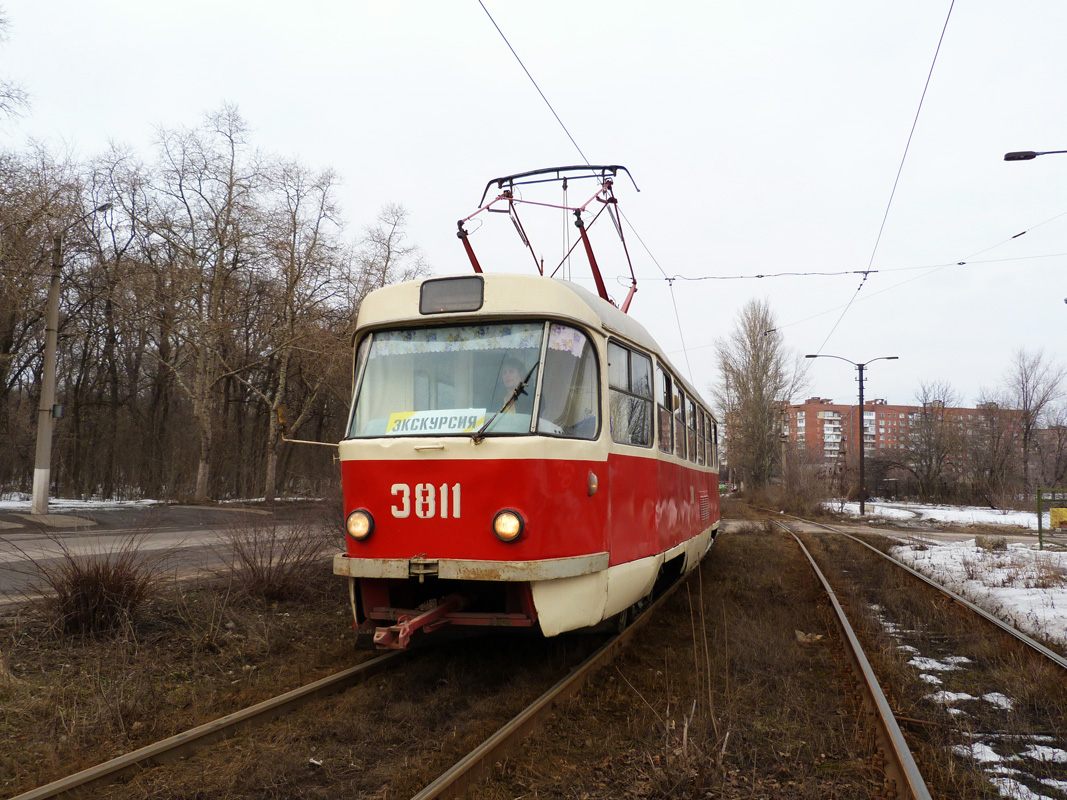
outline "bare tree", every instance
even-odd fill
[[[146,164],[119,147],[88,164],[57,160],[42,149],[0,153],[0,441],[0,487],[25,491],[33,452],[33,421],[38,411],[44,335],[43,310],[55,233],[65,233],[59,324],[57,401],[67,409],[55,428],[53,471],[57,494],[170,497],[250,496],[261,486],[269,499],[283,488],[317,491],[336,477],[325,450],[282,446],[276,411],[283,402],[290,410],[291,430],[307,440],[338,441],[350,399],[352,314],[366,291],[428,271],[418,248],[406,237],[407,212],[398,205],[386,206],[361,239],[358,253],[346,242],[334,200],[336,175],[256,153],[237,109],[225,107],[192,128],[161,129],[155,152]],[[87,213],[108,201],[114,206],[105,214]]]
[[[803,442],[782,442],[782,488],[781,501],[783,510],[803,516],[809,516],[819,511],[820,504],[826,497],[827,483],[822,473],[820,460],[809,452]]]
[[[154,226],[165,217],[164,204],[155,189],[155,175],[127,151],[115,148],[94,167],[94,181],[106,186],[107,196],[125,213],[107,217],[111,232],[110,257],[122,265],[118,293],[111,298],[119,309],[123,334],[119,339],[127,382],[123,388],[133,420],[137,446],[131,449],[138,459],[125,461],[124,469],[135,477],[136,490],[150,497],[162,497],[169,493],[184,491],[187,437],[181,433],[196,425],[182,405],[178,379],[188,364],[185,329],[187,271],[176,268],[184,263],[179,241],[155,234]]]
[[[25,90],[19,85],[10,81],[0,80],[0,117],[9,117],[17,114],[29,106],[29,97]],[[4,12],[0,8],[0,42],[7,41],[10,24]]]
[[[402,205],[388,204],[381,209],[375,224],[366,227],[356,255],[357,279],[354,298],[356,307],[367,293],[391,283],[410,280],[428,274],[428,267],[418,246],[407,242],[408,213]]]
[[[967,460],[973,498],[993,507],[1005,505],[1016,488],[1019,475],[1017,453],[1018,413],[1009,408],[1009,404],[1001,394],[983,392],[977,403],[977,420],[969,426],[966,438]]]
[[[740,311],[730,336],[715,343],[720,379],[713,392],[724,422],[729,465],[751,489],[759,488],[770,482],[780,462],[780,438],[785,408],[800,388],[801,374],[795,362],[791,366],[781,335],[776,328],[776,320],[766,301],[751,300]]]
[[[1028,492],[1034,488],[1032,481],[1032,463],[1038,430],[1043,422],[1045,414],[1052,404],[1063,395],[1066,370],[1045,357],[1043,349],[1032,354],[1021,348],[1015,354],[1013,363],[1005,377],[1006,388],[1013,407],[1020,412],[1020,440],[1024,486]]]
[[[254,235],[259,227],[256,215],[256,196],[264,179],[257,157],[249,151],[246,125],[236,109],[228,106],[208,116],[198,130],[161,130],[159,139],[160,165],[152,185],[158,204],[147,209],[151,213],[140,222],[165,243],[172,274],[179,277],[183,298],[181,327],[192,356],[192,377],[173,371],[176,384],[189,396],[199,432],[200,450],[194,498],[198,501],[208,500],[221,385],[233,372],[227,361],[231,331],[230,320],[236,316],[230,302],[240,299],[240,272],[250,268],[255,248]]]
[[[943,493],[945,482],[953,468],[958,468],[962,459],[962,434],[960,420],[954,416],[953,409],[958,403],[957,394],[951,386],[942,382],[923,383],[915,397],[922,410],[909,421],[903,452],[898,454],[898,464],[913,475],[917,483],[920,499],[924,501],[938,496]]]
[[[29,471],[29,450],[35,425],[41,381],[45,333],[44,316],[54,234],[63,229],[64,221],[77,220],[80,215],[77,184],[70,161],[60,161],[43,148],[36,147],[24,154],[6,153],[0,155],[0,428],[5,440],[2,475],[21,487]]]
[[[1059,488],[1067,485],[1067,404],[1062,404],[1047,411],[1047,428],[1041,434],[1041,481],[1043,486]]]
[[[274,314],[275,324],[272,328],[275,342],[271,356],[272,379],[261,388],[253,387],[254,394],[270,408],[264,493],[266,502],[273,502],[276,493],[278,457],[282,434],[279,413],[286,402],[297,362],[303,355],[314,352],[320,355],[332,345],[347,349],[347,342],[335,342],[322,324],[323,313],[342,297],[340,274],[345,254],[338,240],[340,231],[333,195],[336,178],[332,172],[313,173],[297,162],[279,164],[272,180],[277,204],[268,218],[268,246],[275,272]],[[290,423],[290,432],[298,431],[312,416],[313,408],[323,391],[329,372],[324,369],[315,376],[314,383],[304,394]]]

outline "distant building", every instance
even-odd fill
[[[860,440],[860,418],[857,404],[835,404],[831,399],[812,397],[801,404],[786,406],[782,433],[793,443],[802,446],[814,462],[854,464],[858,461],[858,448]],[[863,442],[866,457],[870,458],[900,450],[907,444],[909,428],[923,415],[924,407],[912,405],[889,405],[883,398],[865,402],[863,412]],[[987,405],[977,408],[945,408],[937,403],[937,411],[956,423],[956,428],[961,434],[970,435],[985,429],[990,423],[992,411],[1014,417],[1017,413]],[[930,404],[925,409],[928,413],[934,404]]]

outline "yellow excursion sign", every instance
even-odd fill
[[[413,411],[397,412],[390,415],[386,427],[386,435],[407,435],[455,433],[472,433],[484,419],[486,409],[448,409],[433,411]]]

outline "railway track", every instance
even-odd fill
[[[1012,625],[949,589],[936,581],[854,535],[824,523],[807,520],[801,520],[807,524],[818,527],[835,534],[845,537],[894,564],[917,579],[985,620],[1003,633],[1016,639],[1026,647],[1046,658],[1067,671],[1067,658],[1020,631]]]
[[[494,764],[515,748],[518,743],[546,718],[556,706],[577,692],[590,676],[613,659],[629,642],[636,632],[651,619],[679,584],[675,584],[649,607],[636,617],[622,630],[612,637],[567,675],[460,761],[412,798],[412,800],[438,800],[460,796],[466,788],[483,777]]]
[[[843,641],[847,644],[847,652],[854,676],[866,709],[875,718],[879,750],[890,791],[889,796],[910,800],[929,800],[931,795],[864,650],[835,592],[805,545],[786,523],[771,519],[772,523],[793,537],[807,559],[830,600]]]
[[[262,725],[331,695],[338,694],[396,667],[422,651],[416,649],[394,651],[252,706],[18,795],[12,800],[38,800],[75,795],[87,789],[96,789],[151,767],[191,756],[198,751],[247,729]],[[619,624],[620,629],[565,676],[486,740],[416,795],[419,800],[457,796],[539,724],[561,702],[575,693],[592,673],[612,660],[657,610],[677,585],[638,615],[627,617],[629,625]]]
[[[252,706],[202,725],[16,796],[13,800],[40,800],[66,796],[74,792],[111,783],[122,777],[151,766],[187,756],[213,743],[232,736],[241,730],[260,725],[315,701],[343,691],[392,667],[416,651],[394,651]]]
[[[846,631],[871,708],[878,714],[887,772],[903,797],[928,797],[915,763],[920,762],[928,773],[958,768],[962,759],[982,769],[990,787],[1005,797],[1067,797],[1067,704],[1055,700],[1067,685],[1067,658],[867,542],[833,526],[794,518],[793,523],[771,518],[773,525],[790,533],[804,551],[830,596],[844,627],[849,624],[830,584],[846,590],[853,623],[865,629],[862,637]],[[895,709],[891,709],[858,640],[864,638],[869,651],[879,653],[879,670],[886,670]],[[894,717],[902,719],[911,736],[904,737]],[[919,757],[910,754],[909,741],[921,751]],[[831,537],[811,533],[813,528],[830,533]],[[863,562],[874,559],[880,567]],[[797,534],[801,522],[806,532]]]

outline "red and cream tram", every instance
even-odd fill
[[[372,630],[378,647],[404,648],[415,631],[431,632],[445,626],[509,626],[534,628],[546,637],[593,625],[625,612],[651,594],[658,581],[677,578],[695,567],[715,539],[719,522],[716,422],[690,385],[674,369],[644,327],[606,300],[574,283],[540,276],[478,274],[400,283],[372,292],[361,305],[355,342],[354,396],[346,438],[339,444],[347,550],[334,558],[334,573],[349,578],[356,628]]]

